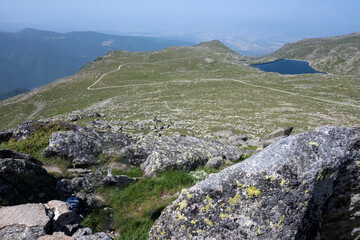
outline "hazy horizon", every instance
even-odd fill
[[[121,35],[148,36],[197,42],[218,39],[231,46],[237,51],[254,55],[262,55],[271,53],[285,44],[306,38],[336,36],[360,31],[360,16],[356,13],[360,7],[360,1],[350,0],[336,1],[332,0],[328,1],[323,0],[315,1],[306,0],[294,2],[281,0],[269,1],[262,0],[252,1],[236,1],[232,0],[222,1],[200,0],[196,1],[182,0],[167,1],[161,0],[147,1],[143,0],[133,1],[107,1],[85,0],[72,1],[66,0],[57,2],[41,0],[28,1],[20,0],[2,0],[0,4],[0,31],[18,31],[24,28],[31,28],[59,32],[84,31],[93,31]]]

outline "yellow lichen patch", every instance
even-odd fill
[[[320,130],[318,129],[316,129],[316,132],[320,132]]]
[[[197,220],[191,220],[190,223],[194,225],[195,224],[199,221]]]
[[[187,196],[188,199],[191,199],[193,196],[193,194],[188,193]]]
[[[287,186],[286,192],[289,192],[291,188],[290,185],[288,188]]]
[[[243,184],[242,184],[238,182],[237,185],[237,186],[241,188],[241,187],[245,187],[247,185]]]
[[[187,207],[187,200],[185,200],[181,201],[178,205],[179,205],[179,209],[181,210],[186,207]]]
[[[309,190],[305,190],[305,194],[308,194]]]
[[[246,189],[248,196],[249,197],[256,197],[260,194],[260,190],[255,187],[256,186],[253,186],[249,187]]]
[[[210,226],[213,226],[213,222],[207,218],[205,218],[205,222]]]
[[[211,205],[211,203],[208,203],[206,206],[200,209],[202,211],[200,212],[205,212],[209,211],[209,209]]]
[[[166,233],[164,229],[163,228],[161,233],[159,233],[163,236],[167,234]]]
[[[231,205],[231,206],[235,204],[240,202],[241,200],[241,195],[239,193],[235,193],[237,194],[233,197],[230,197],[229,200],[229,205]]]
[[[186,229],[186,226],[185,225],[181,225],[181,228]]]
[[[259,236],[260,234],[261,236],[261,227],[259,226],[257,230]]]
[[[272,175],[265,175],[264,178],[268,180],[271,180],[272,181],[276,179],[276,175],[270,176]]]
[[[208,202],[211,202],[212,201],[212,197],[211,199],[207,194],[206,198]]]
[[[309,144],[314,146],[319,147],[319,144],[316,142],[309,142]]]
[[[176,217],[177,217],[177,220],[181,220],[185,219],[185,216],[180,213],[178,213]]]
[[[225,212],[229,212],[230,214],[231,210],[229,207],[225,209]]]
[[[284,178],[280,183],[281,187],[282,186],[286,183],[286,180]]]
[[[228,214],[222,213],[220,213],[220,218],[223,220],[227,218],[231,218],[232,217]]]
[[[285,217],[285,215],[282,215],[280,218],[279,222],[277,223],[280,224],[284,221]]]

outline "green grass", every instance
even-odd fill
[[[115,175],[126,175],[126,176],[134,178],[141,177],[143,176],[143,172],[141,168],[138,166],[136,167],[134,167],[128,170],[125,170],[116,168],[112,168],[112,174]]]
[[[100,193],[106,197],[106,204],[112,208],[114,213],[114,221],[112,225],[113,228],[120,232],[120,239],[147,239],[150,228],[161,210],[172,202],[176,198],[183,188],[191,187],[195,182],[194,178],[187,173],[175,170],[169,170],[156,177],[143,179],[142,179],[122,190],[118,190],[115,188],[104,188],[100,190]],[[83,224],[98,230],[103,230],[102,222],[104,217],[100,211],[95,211],[86,218]]]
[[[57,165],[63,169],[64,169],[70,166],[70,162],[60,157],[54,157],[46,158],[41,154],[44,149],[48,146],[50,137],[53,132],[69,130],[69,129],[65,127],[59,122],[54,122],[48,124],[44,126],[43,124],[39,123],[34,123],[34,133],[29,137],[25,139],[15,140],[17,139],[12,138],[7,142],[0,144],[0,148],[2,149],[6,148],[14,150],[23,153],[28,154],[32,156],[43,163],[53,164]]]

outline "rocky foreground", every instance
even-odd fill
[[[182,193],[177,200],[165,209],[150,231],[150,239],[360,239],[360,187],[359,183],[360,155],[360,128],[322,127],[317,130],[286,138],[270,146],[258,154],[242,162],[213,175]]]
[[[46,235],[63,239],[112,239],[107,233],[95,233],[81,225],[82,217],[74,213],[64,201],[74,193],[80,200],[84,209],[104,207],[102,201],[96,198],[95,190],[101,186],[115,186],[120,189],[126,187],[140,179],[121,175],[112,175],[111,170],[115,163],[117,167],[128,168],[140,166],[143,171],[143,178],[150,178],[170,169],[190,171],[202,166],[217,168],[237,161],[247,154],[254,154],[254,149],[263,150],[250,158],[209,177],[181,194],[176,201],[162,211],[160,218],[156,221],[150,232],[150,239],[355,239],[360,236],[360,201],[359,182],[360,152],[360,128],[326,127],[298,135],[288,137],[293,128],[282,128],[262,139],[249,139],[245,136],[237,135],[230,131],[222,131],[202,137],[176,135],[172,136],[150,133],[140,138],[130,137],[119,129],[97,127],[96,121],[84,127],[58,121],[55,131],[50,135],[48,144],[42,154],[45,158],[57,157],[67,162],[66,177],[56,177],[48,172],[50,168],[31,156],[8,149],[0,149],[0,207],[0,236],[4,239],[46,239]],[[30,138],[42,129],[54,129],[53,122],[26,122],[13,129],[0,131],[0,142],[5,143]],[[108,162],[104,163],[104,159],[113,158],[121,159],[121,163]]]

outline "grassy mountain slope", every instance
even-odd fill
[[[171,122],[179,128],[170,128],[169,132],[176,131],[185,134],[199,135],[218,130],[230,129],[236,132],[259,136],[270,132],[280,126],[293,125],[298,133],[324,125],[343,125],[350,126],[359,125],[360,88],[357,77],[336,74],[328,75],[321,74],[285,75],[266,73],[248,66],[246,62],[249,58],[241,56],[217,41],[212,41],[192,47],[174,47],[152,52],[135,52],[113,51],[82,68],[79,72],[72,76],[58,80],[48,85],[25,94],[0,102],[0,128],[8,128],[27,119],[56,118],[59,114],[71,115],[74,110],[97,111],[106,115],[105,120],[124,120],[136,123],[156,117],[166,122]],[[82,119],[87,122],[93,119]]]
[[[308,60],[316,68],[330,73],[351,74],[360,75],[360,33],[334,37],[325,38],[307,39],[286,45],[269,56],[274,59],[284,58]]]
[[[71,75],[75,73],[88,62],[93,61],[96,57],[104,55],[110,50],[147,51],[151,51],[160,49],[171,46],[189,45],[189,43],[184,42],[142,37],[120,36],[111,35],[93,32],[73,32],[64,34],[32,29],[25,29],[16,33],[0,32],[0,93],[9,91],[15,88],[32,88],[41,86],[51,82],[61,77]]]

